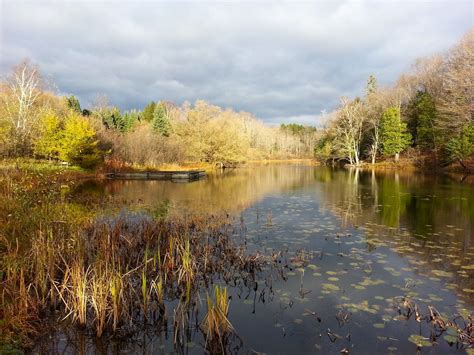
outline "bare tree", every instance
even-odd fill
[[[474,122],[474,30],[470,30],[461,41],[447,56],[443,83],[442,94],[440,98],[439,105],[440,118],[438,121],[439,128],[451,135],[460,133],[465,125]]]
[[[354,164],[358,165],[360,162],[360,148],[362,137],[364,122],[364,117],[362,107],[362,102],[358,99],[351,101],[344,97],[341,100],[341,106],[338,113],[335,128],[336,136],[338,137],[336,140],[340,146],[339,148],[344,152],[349,160],[350,164]]]
[[[35,112],[34,107],[38,99],[42,92],[42,83],[38,68],[27,60],[25,60],[14,68],[11,74],[5,82],[4,94],[1,96],[3,106],[11,125],[16,145],[24,143],[28,138],[35,124],[38,117]]]
[[[365,114],[368,134],[371,141],[370,147],[368,152],[371,158],[371,163],[375,164],[377,154],[378,154],[380,143],[380,126],[379,128],[382,109],[381,111],[380,99],[379,90],[377,86],[377,82],[375,76],[370,75],[367,83],[366,92],[366,96],[364,102],[364,112]]]
[[[392,106],[397,108],[401,111],[403,105],[409,102],[410,99],[416,94],[417,88],[413,83],[412,76],[407,74],[402,74],[397,81],[394,86],[388,89],[387,90],[384,101],[387,105],[386,107]]]
[[[429,93],[434,100],[437,101],[441,95],[442,90],[444,61],[442,55],[435,55],[430,57],[417,59],[413,67],[414,71],[413,76],[414,85],[417,90]]]
[[[381,116],[377,110],[373,110],[369,107],[371,109],[367,116],[367,122],[369,126],[371,143],[369,149],[369,154],[371,159],[371,163],[375,165],[377,155],[380,147],[380,118]]]

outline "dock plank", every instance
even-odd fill
[[[188,171],[157,171],[135,172],[114,172],[106,174],[107,179],[141,180],[197,180],[206,176],[205,170],[190,170]]]

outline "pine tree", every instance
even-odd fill
[[[473,155],[474,155],[474,122],[465,126],[464,127],[459,137],[453,138],[446,144],[446,150],[448,154],[448,158],[450,162],[458,161],[465,170],[467,168],[464,162],[465,159]]]
[[[154,110],[155,112],[156,103],[153,101],[151,101],[144,109],[142,113],[142,116],[145,121],[150,122],[153,120]]]
[[[104,125],[107,129],[113,129],[121,132],[125,132],[127,127],[126,119],[121,113],[119,109],[115,107],[111,108],[109,108],[105,110],[102,114],[102,121]]]
[[[166,110],[163,104],[159,103],[155,108],[153,115],[152,125],[155,131],[166,137],[168,137],[170,133],[170,128],[171,130],[169,119],[167,115]]]
[[[139,111],[135,110],[130,110],[132,111],[127,111],[123,113],[122,118],[122,124],[120,128],[120,131],[126,133],[124,132],[129,132],[140,119],[140,115]]]
[[[68,107],[80,114],[82,114],[82,112],[79,100],[73,95],[70,96],[66,98],[66,99]]]
[[[432,97],[429,93],[419,91],[415,98],[414,107],[415,139],[415,144],[423,148],[433,148],[435,145],[435,140],[436,136],[435,131],[435,121],[437,113],[434,101]]]
[[[389,156],[395,155],[395,160],[398,161],[399,153],[410,145],[412,137],[407,131],[407,124],[401,121],[400,112],[400,108],[392,107],[384,111],[382,115],[380,124],[382,152],[384,155]]]

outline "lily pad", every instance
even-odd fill
[[[431,347],[432,345],[431,341],[429,341],[429,339],[416,334],[412,334],[407,340],[415,344],[419,347]]]
[[[443,338],[449,343],[457,343],[458,339],[458,337],[457,336],[449,335],[445,335]]]
[[[325,284],[322,284],[323,289],[327,290],[328,291],[338,291],[340,290],[338,286],[333,284],[327,283],[323,283]]]
[[[435,275],[439,277],[451,277],[454,275],[450,272],[448,272],[441,270],[431,270],[431,272]]]

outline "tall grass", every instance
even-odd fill
[[[60,187],[36,177],[15,181],[9,176],[0,194],[6,198],[0,204],[0,221],[9,222],[0,226],[0,280],[1,298],[0,310],[3,320],[0,324],[1,340],[27,345],[41,327],[42,320],[53,315],[65,322],[92,331],[98,336],[124,330],[129,331],[167,318],[167,305],[179,302],[180,310],[172,314],[178,318],[176,323],[187,329],[190,315],[198,312],[200,292],[209,286],[216,277],[233,282],[253,280],[263,262],[256,255],[248,255],[245,249],[232,241],[235,223],[228,215],[181,217],[174,216],[156,220],[145,214],[133,213],[96,217],[94,212],[78,209],[64,198]],[[214,333],[214,329],[224,332],[229,328],[217,325],[227,316],[228,306],[224,301],[226,290],[215,290],[216,305],[210,307],[209,323],[210,335]]]
[[[203,327],[205,331],[206,339],[206,346],[211,349],[211,353],[214,353],[217,344],[220,348],[220,352],[225,353],[225,345],[228,335],[234,330],[228,318],[229,306],[229,299],[226,287],[215,286],[214,293],[214,300],[207,294],[207,313],[203,321]]]
[[[106,327],[107,319],[110,313],[109,302],[108,275],[99,268],[95,268],[95,273],[91,279],[90,302],[92,306],[94,316],[93,317],[93,322],[96,334],[99,338],[103,333]]]
[[[110,292],[112,312],[112,325],[113,331],[117,330],[118,325],[120,321],[120,316],[122,308],[123,298],[123,285],[122,276],[118,273],[113,274],[115,275],[111,275],[110,280],[109,288]]]
[[[33,314],[31,308],[36,306],[36,313],[48,313],[50,309],[59,313],[64,321],[93,330],[98,337],[107,332],[115,332],[124,325],[136,327],[165,317],[166,303],[178,298],[182,303],[179,318],[198,305],[196,301],[201,289],[206,286],[213,275],[224,274],[230,279],[242,277],[251,279],[252,256],[247,256],[242,248],[233,245],[225,231],[226,217],[203,218],[162,220],[153,220],[144,215],[122,215],[115,218],[107,218],[94,222],[68,237],[61,233],[56,236],[53,231],[44,232],[40,230],[37,237],[32,239],[28,255],[32,255],[28,263],[21,264],[26,258],[13,243],[7,243],[6,253],[2,261],[6,267],[2,282],[5,289],[2,307],[9,303],[15,306],[19,314]],[[216,288],[215,293],[216,304],[210,305],[206,322],[210,341],[230,329],[230,323],[225,323],[228,311],[227,290]]]

